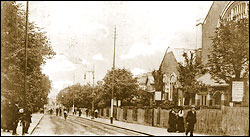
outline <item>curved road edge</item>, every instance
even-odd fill
[[[118,126],[110,124],[109,124],[102,122],[91,119],[86,118],[82,117],[80,117],[87,120],[96,122],[102,124],[114,127],[119,128],[130,131],[135,132],[141,134],[147,135],[150,136],[155,136],[151,134],[150,134],[135,130],[131,129]]]
[[[44,116],[46,114],[41,114],[43,115],[39,117],[41,118],[37,118],[40,120],[36,121],[36,124],[32,127],[29,129],[31,130],[30,135],[32,135],[34,131],[37,127]],[[32,122],[34,122],[33,120]],[[33,116],[32,115],[32,117],[33,117]]]

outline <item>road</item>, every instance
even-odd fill
[[[99,135],[100,136],[105,135],[119,135],[128,136],[132,135],[137,136],[144,136],[146,135],[142,134],[135,132],[115,127],[97,122],[96,122],[76,116],[68,116],[67,120],[65,120],[61,117],[53,115],[45,115],[33,132],[32,135]]]

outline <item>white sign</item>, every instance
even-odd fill
[[[118,100],[114,99],[114,106],[117,106],[117,101]]]
[[[232,84],[232,101],[242,101],[244,90],[244,82],[242,81],[233,81]]]
[[[118,107],[122,106],[121,105],[121,100],[118,100]]]
[[[156,91],[155,94],[155,100],[161,100],[161,91]]]

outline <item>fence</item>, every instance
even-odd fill
[[[249,107],[226,107],[223,109],[205,109],[197,110],[197,122],[195,126],[195,130],[194,132],[198,133],[218,135],[249,135]],[[153,109],[145,108],[147,109],[137,108],[139,109],[133,108],[134,109],[126,108],[114,108],[114,116],[113,116],[116,120],[125,122],[134,123],[151,126],[154,126],[164,128],[168,128],[169,110],[161,109]],[[110,109],[106,108],[99,110],[99,117],[105,118],[109,118],[110,110]],[[184,121],[186,124],[185,120],[188,110],[184,110]]]

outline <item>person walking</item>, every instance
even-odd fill
[[[80,108],[79,111],[79,116],[81,116],[82,112]]]
[[[88,117],[88,116],[89,111],[87,107],[85,111],[86,113],[86,117]]]
[[[96,108],[95,113],[95,118],[99,117],[98,116],[98,110]]]
[[[64,109],[64,119],[66,120],[68,115],[67,111],[68,110]]]
[[[1,127],[3,130],[4,131],[10,132],[8,131],[11,130],[11,121],[10,114],[11,116],[10,106],[8,100],[5,100],[1,105]]]
[[[190,111],[188,113],[186,119],[187,123],[186,136],[187,136],[190,131],[190,136],[194,136],[193,135],[194,126],[197,120],[196,119],[196,114],[195,107],[193,104],[192,107]]]
[[[179,108],[177,122],[177,130],[180,134],[181,133],[185,132],[184,123],[184,118],[183,120],[184,112],[183,108],[181,105]]]
[[[10,114],[11,120],[10,119],[11,124],[10,122],[11,126],[12,131],[13,129],[12,135],[17,135],[17,134],[16,130],[20,119],[20,115],[19,111],[18,104],[11,104],[10,108],[11,110],[11,116]]]
[[[56,116],[58,116],[58,111],[59,111],[57,107],[56,109]]]
[[[59,116],[62,116],[62,111],[60,107],[59,110]]]
[[[30,108],[25,108],[23,113],[21,117],[21,122],[23,127],[22,131],[23,129],[22,133],[23,131],[23,135],[26,134],[28,134],[28,130],[30,126],[30,123],[32,123],[31,116],[32,118],[32,114],[30,110],[28,109]]]
[[[49,110],[50,114],[51,116],[53,112],[52,108]]]
[[[175,108],[172,108],[169,113],[169,119],[168,123],[169,127],[167,130],[169,132],[176,132],[176,121],[177,117],[175,112],[174,109]]]

